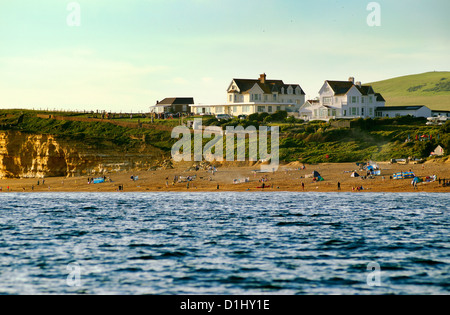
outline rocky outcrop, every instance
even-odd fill
[[[98,175],[121,171],[142,170],[147,169],[157,160],[162,158],[162,152],[150,145],[143,143],[132,149],[109,146],[104,147],[98,146],[93,147],[79,141],[74,141],[63,139],[58,139],[51,135],[33,135],[15,132],[0,133],[0,178],[24,178],[66,176]]]

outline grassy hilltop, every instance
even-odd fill
[[[426,73],[399,77],[377,82],[367,83],[372,85],[375,91],[382,94],[386,101],[386,106],[419,105],[425,105],[434,110],[450,110],[450,72],[430,72]]]

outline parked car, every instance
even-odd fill
[[[230,120],[231,118],[231,116],[227,114],[218,114],[217,116],[216,114],[216,119],[220,120],[218,121],[226,120]]]
[[[247,115],[240,115],[239,114],[238,119],[243,120],[247,119]]]

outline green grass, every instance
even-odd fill
[[[280,141],[280,160],[288,162],[299,161],[306,163],[337,162],[359,162],[371,159],[380,161],[384,161],[394,158],[406,158],[410,156],[414,156],[425,159],[438,144],[442,145],[448,154],[450,150],[450,122],[443,126],[425,126],[426,120],[407,117],[402,118],[362,119],[352,121],[352,128],[346,129],[338,129],[325,122],[315,122],[307,124],[288,124],[276,123],[281,128]],[[38,118],[34,111],[12,111],[0,110],[0,129],[7,131],[11,130],[29,134],[50,134],[78,145],[82,144],[92,149],[111,149],[121,153],[130,150],[139,150],[143,144],[156,148],[169,157],[173,144],[179,139],[172,139],[170,131],[166,130],[126,127],[103,122],[66,121]],[[237,120],[225,122],[218,122],[214,119],[204,117],[204,125],[213,124],[222,126],[242,124],[246,126],[255,122]],[[421,134],[432,135],[433,141],[421,142],[417,141],[405,142],[408,137],[412,139]],[[168,120],[157,123],[170,125],[179,123],[175,120]],[[209,143],[210,139],[203,139],[203,144]]]
[[[377,93],[381,93],[386,100],[386,106],[393,106],[416,105],[425,105],[434,110],[450,110],[450,72],[430,72],[426,73],[399,77],[377,82],[369,83]]]

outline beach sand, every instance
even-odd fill
[[[125,192],[207,192],[228,191],[249,192],[264,191],[268,192],[283,191],[289,191],[302,192],[302,181],[305,186],[304,192],[338,192],[338,181],[341,185],[340,192],[352,192],[354,187],[363,187],[363,192],[450,192],[450,187],[442,187],[438,181],[419,183],[416,190],[411,184],[412,179],[396,180],[389,178],[395,173],[413,171],[418,177],[423,177],[436,175],[438,178],[450,180],[450,159],[446,162],[428,162],[424,164],[405,165],[384,163],[378,163],[381,170],[381,176],[377,176],[373,179],[352,178],[351,173],[355,170],[362,176],[366,175],[365,171],[361,172],[355,163],[305,165],[306,169],[300,170],[301,164],[297,162],[281,165],[276,173],[254,173],[260,166],[227,166],[217,167],[217,172],[203,170],[193,171],[188,169],[194,163],[184,163],[175,165],[174,169],[151,171],[123,172],[105,175],[112,180],[99,184],[88,184],[88,176],[67,178],[63,177],[45,178],[45,184],[36,178],[28,179],[4,179],[0,180],[1,193],[14,192],[117,192],[120,184]],[[196,176],[195,180],[191,181],[188,188],[186,182],[172,184],[175,176],[183,177]],[[314,170],[319,172],[325,181],[313,182],[313,178],[304,178],[311,175]],[[259,181],[264,177],[268,178],[265,185],[270,185],[270,188],[257,188],[263,184]],[[131,176],[139,176],[137,181],[131,180]],[[235,185],[234,180],[243,182]]]

